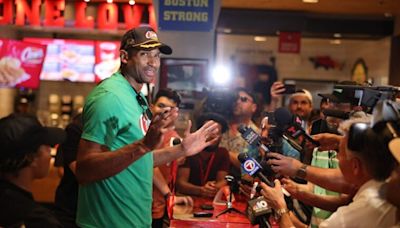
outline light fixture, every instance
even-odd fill
[[[343,36],[339,33],[335,33],[334,32],[333,37],[337,38],[341,38]]]
[[[267,37],[263,36],[255,36],[254,39],[254,41],[259,42],[263,42],[267,41]]]
[[[136,2],[133,0],[129,0],[129,4],[132,5],[134,5]]]
[[[107,0],[107,3],[113,3],[113,0]]]
[[[335,40],[330,40],[330,44],[336,45],[340,45],[341,44],[341,40],[339,39],[333,39]]]
[[[223,31],[225,33],[230,33],[233,31],[229,28],[224,28]]]
[[[84,0],[84,2],[90,2],[90,0]]]
[[[320,1],[318,0],[302,0],[304,4],[305,3],[317,3]]]

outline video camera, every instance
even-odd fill
[[[235,94],[228,90],[215,90],[213,91],[207,91],[207,96],[204,103],[203,108],[204,108],[203,112],[212,112],[217,113],[230,119],[233,111],[233,104],[235,104],[235,100],[236,100]]]
[[[364,107],[367,112],[371,113],[373,108],[379,101],[384,100],[395,100],[400,93],[400,88],[392,86],[370,86],[348,85],[335,85],[333,90],[333,94],[337,97],[339,103],[349,103],[354,106],[360,106]]]

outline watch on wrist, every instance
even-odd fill
[[[290,209],[285,208],[282,208],[275,211],[275,213],[278,221],[284,214],[291,212],[288,210]]]
[[[305,179],[307,174],[307,171],[306,170],[308,165],[304,164],[297,170],[296,175],[296,177],[303,179]]]

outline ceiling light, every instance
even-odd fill
[[[337,38],[341,38],[343,36],[339,33],[335,33],[334,32],[333,37]]]
[[[303,3],[318,3],[319,0],[303,0]]]
[[[113,3],[113,0],[107,0],[107,3]]]
[[[225,33],[231,33],[232,31],[232,30],[228,28],[224,28],[223,31]]]
[[[132,5],[136,4],[135,3],[135,1],[133,0],[129,0],[129,4]]]
[[[84,0],[84,2],[90,2],[90,0]]]
[[[330,44],[336,45],[340,45],[341,44],[341,40],[339,39],[333,39],[335,40],[330,40]]]
[[[390,12],[385,12],[384,15],[386,18],[390,18],[393,17],[393,14],[389,13]]]
[[[254,41],[259,42],[263,42],[267,41],[267,37],[263,36],[255,36],[254,39]]]

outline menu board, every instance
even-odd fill
[[[96,55],[96,63],[94,69],[95,75],[95,79],[96,83],[97,83],[111,76],[114,72],[118,71],[119,67],[120,67],[119,48],[119,42],[107,41],[96,41],[95,45]]]
[[[53,39],[33,38],[25,38],[24,41],[47,45],[47,49],[42,72],[39,79],[44,80],[61,81],[65,80],[75,82],[94,82],[95,78],[94,74],[95,54],[94,41],[76,40]]]
[[[39,44],[7,39],[0,39],[0,87],[6,87],[29,88],[34,89],[38,88],[40,83],[39,76],[42,69],[44,58],[45,58],[46,46]]]

